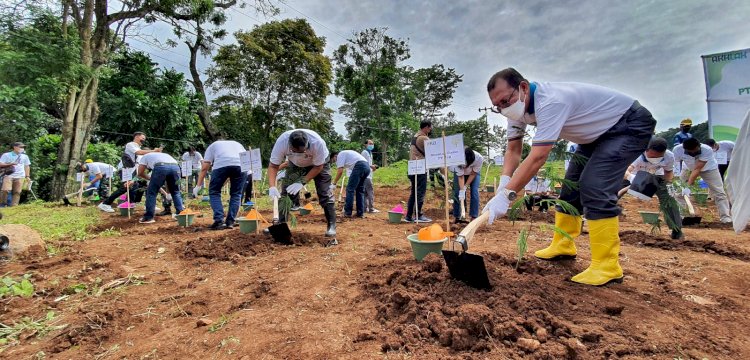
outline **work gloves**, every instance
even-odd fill
[[[483,213],[489,211],[488,224],[492,224],[496,218],[502,217],[507,213],[510,203],[508,198],[503,189],[500,191],[488,202],[482,211]]]
[[[502,175],[500,181],[497,191],[500,192],[505,188],[510,181],[511,179],[511,177],[506,175]]]
[[[293,196],[294,196],[300,192],[303,188],[305,186],[301,183],[296,183],[289,185],[286,189],[287,193]]]
[[[281,197],[281,195],[279,192],[276,187],[270,187],[269,190],[269,196],[273,199],[277,199]]]
[[[194,197],[198,197],[199,192],[202,190],[203,186],[202,185],[198,185],[194,187],[192,191]]]
[[[685,187],[684,189],[683,187],[682,194],[684,196],[690,196],[691,194],[691,192],[689,188]]]
[[[464,188],[459,190],[458,197],[459,200],[465,200],[466,198],[466,189]]]

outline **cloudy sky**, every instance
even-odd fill
[[[512,65],[532,81],[572,81],[593,83],[617,89],[634,97],[651,110],[658,122],[657,131],[676,126],[682,118],[689,117],[701,122],[707,118],[703,69],[700,55],[750,48],[747,23],[750,12],[750,1],[695,1],[691,0],[669,1],[628,0],[486,1],[461,0],[437,1],[409,0],[285,0],[280,4],[281,14],[272,18],[264,18],[246,9],[230,12],[229,30],[250,29],[261,21],[288,18],[307,18],[317,33],[327,39],[326,54],[331,55],[334,50],[356,31],[371,27],[387,27],[389,36],[408,39],[412,57],[407,63],[416,67],[425,67],[438,63],[454,68],[465,77],[456,92],[453,105],[442,112],[454,111],[461,120],[479,117],[478,108],[490,105],[485,89],[488,78],[496,71]],[[142,42],[132,41],[131,46],[149,52],[160,65],[187,72],[187,50],[184,46],[169,50],[162,50]],[[156,25],[144,29],[144,34],[151,34],[162,40],[169,34],[168,28]],[[338,131],[344,134],[344,117],[336,113],[335,124]],[[327,104],[336,111],[341,102],[331,95]],[[506,123],[502,115],[490,114],[491,121],[502,125]],[[204,59],[200,65],[204,69],[209,63]],[[234,41],[229,35],[223,42]]]

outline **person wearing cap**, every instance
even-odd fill
[[[372,152],[374,149],[374,144],[373,140],[369,139],[363,144],[365,148],[360,154],[367,160],[370,167],[371,171],[365,181],[365,205],[367,213],[378,213],[381,212],[374,207],[374,196],[373,175],[378,166],[374,164],[373,159]]]
[[[719,141],[712,139],[707,139],[704,144],[710,146],[714,152],[717,162],[719,171],[722,178],[724,180],[724,175],[728,167],[731,160],[732,153],[734,149],[735,142],[727,140]]]
[[[680,130],[675,134],[673,144],[675,146],[681,144],[688,139],[693,138],[693,136],[690,132],[692,125],[692,120],[688,118],[681,120],[680,126]]]
[[[696,138],[691,138],[686,140],[683,144],[676,146],[673,150],[676,162],[684,162],[685,166],[689,171],[683,171],[680,176],[682,181],[688,185],[693,185],[699,176],[704,182],[708,184],[709,191],[717,206],[721,223],[732,223],[730,205],[724,189],[723,182],[713,150],[709,145],[701,144]],[[687,186],[682,189],[682,195],[691,195],[691,190]],[[683,203],[685,201],[678,198],[678,202]]]
[[[345,169],[351,172],[346,188],[346,198],[344,208],[344,217],[351,218],[354,204],[356,198],[356,217],[363,218],[365,209],[365,182],[371,171],[369,162],[360,154],[352,150],[343,150],[345,151],[331,153],[331,163],[335,163],[337,167],[337,174],[330,186],[331,192],[335,194],[335,188],[338,181],[343,175]]]
[[[460,202],[466,202],[466,197],[467,187],[472,195],[469,204],[469,215],[472,220],[479,216],[479,188],[481,180],[481,171],[484,158],[481,154],[466,146],[464,150],[465,154],[465,165],[451,166],[447,169],[454,174],[453,180],[454,198],[458,200],[453,202],[453,216],[458,221],[466,221],[462,216],[461,209]]]
[[[86,174],[89,178],[89,182],[84,184],[84,188],[92,191],[96,189],[100,199],[107,199],[109,191],[109,187],[107,181],[101,181],[106,180],[115,172],[115,168],[107,163],[93,162],[86,162],[77,166],[77,171]],[[97,182],[99,186],[96,186]]]
[[[239,211],[242,194],[248,174],[241,171],[240,153],[245,152],[245,147],[236,141],[228,140],[217,140],[206,149],[201,171],[197,181],[196,186],[193,190],[193,195],[197,197],[198,193],[203,187],[205,175],[211,170],[211,175],[208,189],[211,207],[213,212],[213,222],[208,229],[215,230],[232,229]],[[221,197],[221,190],[228,179],[230,183],[230,197],[226,217],[225,215]]]
[[[25,144],[18,142],[12,144],[13,151],[5,153],[0,156],[0,167],[3,171],[7,171],[2,181],[1,193],[4,195],[0,197],[2,204],[9,196],[11,200],[9,206],[18,206],[24,182],[30,180],[30,159],[25,153]]]
[[[577,251],[573,240],[582,232],[582,215],[586,216],[590,236],[591,262],[587,269],[572,278],[573,282],[599,286],[612,281],[621,282],[624,274],[619,262],[620,237],[618,216],[622,211],[617,205],[617,196],[626,168],[646,149],[657,122],[648,110],[632,97],[608,88],[589,84],[566,82],[530,82],[512,67],[498,72],[490,78],[487,89],[494,110],[508,118],[508,141],[505,153],[503,172],[497,193],[483,209],[489,213],[489,222],[507,214],[509,206],[518,198],[518,194],[545,163],[553,147],[560,138],[578,144],[575,157],[588,159],[585,163],[577,161],[571,162],[567,170],[561,192],[560,199],[571,205],[576,211],[558,206],[555,216],[555,226],[563,232],[555,231],[550,246],[534,253],[538,258],[550,260],[577,255]],[[523,140],[528,124],[537,127],[529,154],[521,164]]]
[[[547,212],[549,205],[545,200],[554,199],[550,194],[551,188],[551,184],[550,180],[546,178],[546,170],[541,168],[532,179],[525,187],[525,191],[527,196],[525,200],[525,204],[528,211],[533,211],[533,206],[538,206],[540,212]]]
[[[666,139],[659,137],[654,137],[649,143],[647,150],[638,157],[628,168],[625,175],[627,182],[627,186],[621,191],[625,191],[643,200],[650,200],[651,198],[634,191],[630,186],[638,172],[643,171],[655,176],[658,182],[656,194],[659,201],[660,209],[664,215],[667,225],[671,229],[671,239],[679,239],[683,238],[680,212],[679,206],[674,197],[677,195],[672,185],[674,174],[674,168],[675,158],[674,153],[667,149],[668,145]]]
[[[337,245],[336,237],[336,215],[334,198],[331,186],[332,179],[329,161],[329,151],[325,142],[316,132],[308,129],[296,129],[284,132],[277,139],[272,150],[268,167],[269,193],[270,198],[278,200],[283,196],[293,196],[298,195],[307,182],[314,181],[320,206],[323,208],[327,224],[325,236],[335,238],[326,245]],[[290,161],[286,170],[286,174],[281,183],[277,183],[277,175],[280,165],[286,160]],[[286,222],[285,214],[280,214],[279,221]],[[281,186],[281,191],[278,190],[277,186]]]
[[[144,155],[138,160],[137,175],[140,178],[149,181],[146,193],[145,212],[139,223],[147,224],[155,222],[156,199],[162,187],[166,184],[168,194],[167,199],[172,198],[177,214],[184,210],[183,204],[178,183],[180,179],[180,169],[177,161],[171,156],[167,154],[159,152],[151,152]],[[145,171],[150,169],[150,174]]]
[[[189,150],[182,154],[181,159],[184,162],[188,162],[188,164],[191,168],[191,174],[188,178],[188,188],[192,188],[197,181],[198,176],[201,170],[203,157],[200,153],[196,151],[195,147],[191,146],[190,145]],[[195,197],[191,192],[190,196],[194,198]]]

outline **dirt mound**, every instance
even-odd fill
[[[715,254],[732,258],[744,261],[750,261],[750,253],[738,248],[733,247],[729,245],[720,244],[715,241],[709,240],[673,240],[668,238],[650,235],[642,231],[632,230],[620,232],[621,242],[633,245],[651,247],[666,250],[685,250]]]
[[[404,351],[428,355],[432,346],[447,348],[456,352],[483,353],[502,348],[510,358],[526,357],[563,359],[582,358],[593,356],[652,354],[647,344],[633,348],[628,347],[629,341],[621,338],[603,342],[604,334],[596,328],[579,326],[575,320],[565,316],[573,314],[596,314],[609,323],[616,324],[617,318],[627,307],[621,304],[597,305],[579,298],[578,289],[558,280],[560,269],[552,269],[550,263],[534,259],[526,259],[521,270],[514,269],[516,260],[496,254],[484,254],[493,288],[488,291],[471,288],[451,279],[439,256],[431,254],[421,263],[393,263],[369,266],[360,282],[366,293],[365,297],[377,299],[377,319],[386,331],[357,341],[372,339],[380,341],[382,351]],[[556,279],[549,279],[553,273]]]
[[[241,257],[255,256],[263,253],[270,252],[273,248],[286,246],[274,243],[271,237],[263,234],[256,235],[252,234],[231,233],[217,238],[207,237],[209,236],[201,237],[195,240],[190,240],[186,243],[181,256],[186,259],[202,258],[213,259],[224,261],[234,261]],[[317,244],[325,247],[329,240],[322,235],[316,235],[300,232],[293,232],[292,239],[293,245],[302,246],[311,246]]]
[[[543,212],[535,211],[523,211],[517,218],[518,221],[526,221],[538,223],[544,223],[555,224],[555,215],[554,211]]]

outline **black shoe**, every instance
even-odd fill
[[[671,234],[671,239],[677,240],[681,240],[684,239],[684,234],[681,232],[676,231],[672,231]]]
[[[230,223],[226,223],[225,226],[228,229],[233,229],[235,224],[233,223],[235,222],[228,222]]]
[[[215,222],[210,226],[208,227],[209,229],[214,230],[222,230],[226,229],[226,225],[224,223],[220,222]]]
[[[67,197],[63,197],[62,199],[65,205],[68,206],[72,206],[72,204]]]
[[[172,215],[172,214],[171,210],[167,209],[166,209],[156,215],[159,216],[168,216]]]

